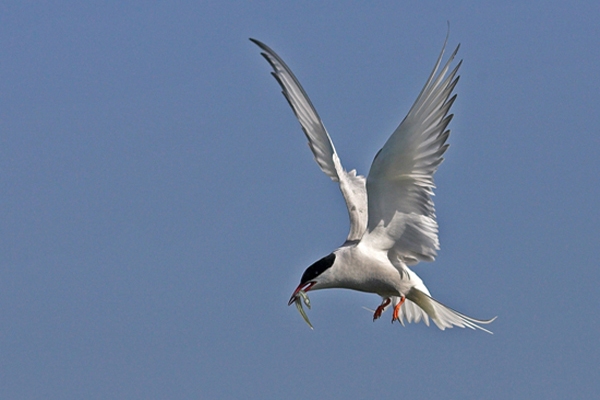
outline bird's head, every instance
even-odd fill
[[[332,267],[336,258],[336,254],[332,253],[327,256],[317,261],[307,268],[302,275],[300,283],[293,293],[288,303],[290,306],[299,297],[301,292],[305,293],[312,289],[319,289],[327,286],[327,271]]]
[[[336,256],[333,252],[331,254],[314,263],[306,269],[302,276],[301,281],[289,300],[288,305],[295,303],[300,314],[311,329],[313,328],[302,306],[302,300],[309,309],[310,307],[310,302],[306,292],[312,289],[317,289],[327,287],[330,279],[330,269],[334,264]]]

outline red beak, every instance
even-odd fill
[[[298,293],[301,291],[307,292],[317,283],[313,281],[302,284],[302,282],[296,289],[293,293],[288,303],[288,307],[289,306],[294,303],[294,302],[298,296]]]

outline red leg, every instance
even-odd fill
[[[381,315],[386,307],[390,304],[391,301],[390,298],[387,298],[382,301],[381,305],[378,306],[374,313],[373,320],[374,321],[378,319]]]
[[[395,320],[400,321],[399,316],[400,308],[405,301],[405,296],[402,296],[400,301],[394,308],[392,322],[397,321]]]

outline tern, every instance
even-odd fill
[[[330,137],[319,115],[298,80],[283,60],[270,47],[255,39],[249,39],[262,50],[262,55],[273,69],[272,74],[281,87],[284,95],[300,123],[316,162],[325,174],[338,183],[347,207],[350,220],[350,231],[343,245],[309,266],[304,272],[288,303],[294,303],[308,325],[312,326],[302,306],[302,302],[311,308],[306,292],[331,288],[341,288],[376,294],[382,298],[382,302],[374,311],[373,320],[377,320],[389,306],[393,306],[392,321],[416,323],[422,320],[429,326],[429,317],[442,330],[455,326],[481,330],[492,333],[480,325],[491,323],[495,318],[484,320],[472,318],[456,311],[435,300],[419,276],[409,268],[421,261],[433,261],[439,249],[438,228],[432,196],[435,187],[433,177],[448,147],[447,141],[450,132],[447,128],[453,116],[449,111],[456,98],[453,92],[459,78],[457,74],[461,61],[450,71],[451,65],[459,49],[459,44],[444,65],[441,64],[448,37],[423,88],[405,118],[376,155],[366,178],[357,174],[355,170],[346,171],[343,167]]]

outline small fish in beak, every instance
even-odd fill
[[[299,290],[296,294],[294,298],[294,301],[298,310],[298,311],[301,315],[306,323],[308,324],[311,329],[314,329],[307,315],[304,310],[302,304],[302,300],[306,306],[310,309],[311,308],[310,303],[310,301],[307,295],[303,290]]]

